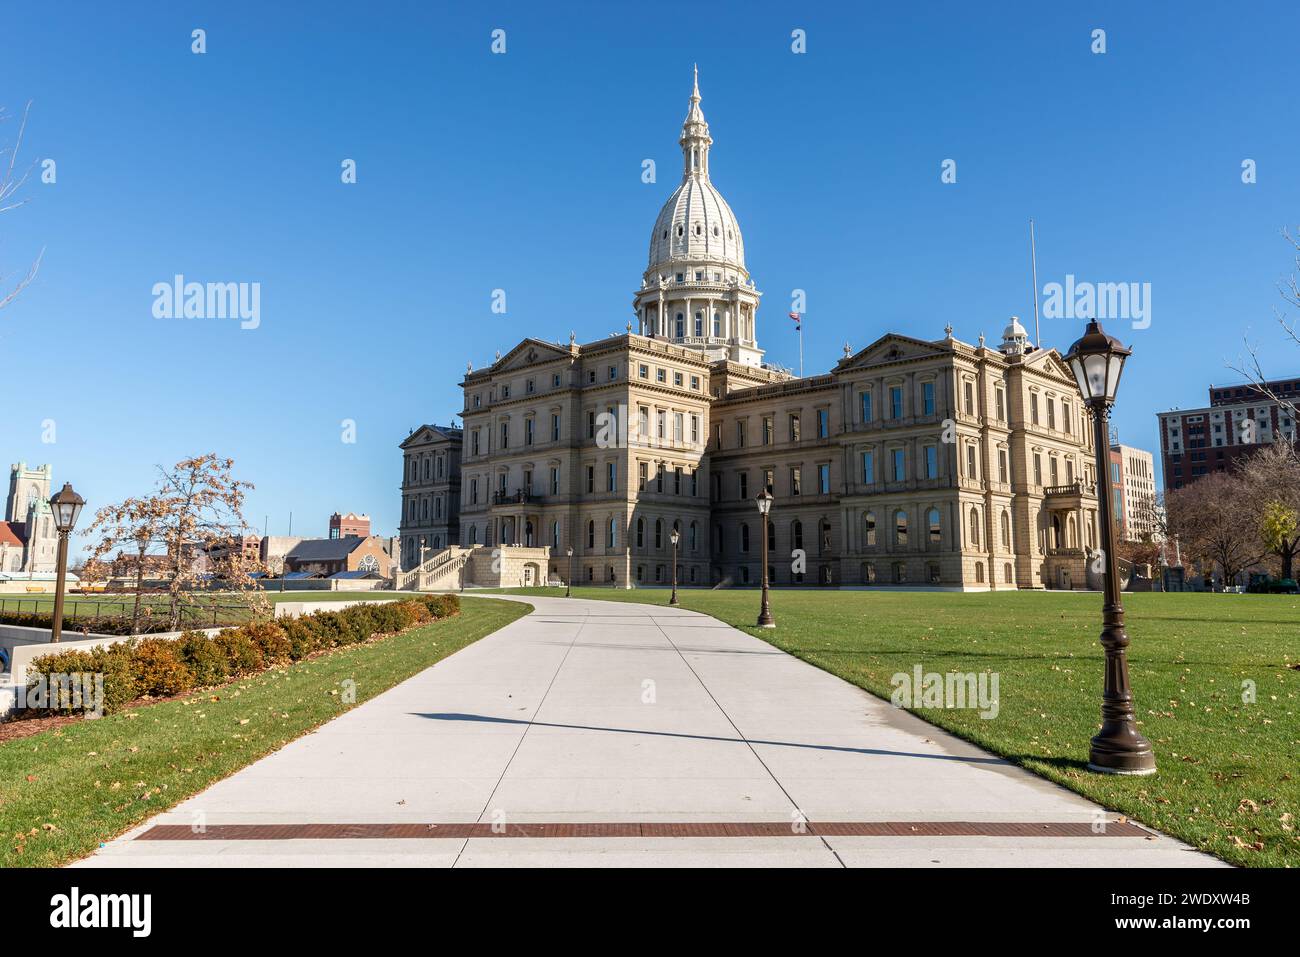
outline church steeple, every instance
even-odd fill
[[[698,65],[694,70],[694,83],[687,116],[684,122],[679,142],[683,150],[684,164],[683,180],[695,175],[708,180],[708,153],[712,142],[707,123],[699,106],[701,99],[698,83]]]

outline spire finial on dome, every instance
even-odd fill
[[[707,123],[699,106],[701,99],[698,83],[698,65],[694,65],[693,89],[690,99],[690,104],[679,141],[683,151],[684,161],[684,179],[696,175],[704,179],[708,179],[708,153],[712,140],[710,136]]]

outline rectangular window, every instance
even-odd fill
[[[639,435],[643,440],[647,440],[651,438],[649,422],[649,408],[644,406],[638,406],[638,425]]]
[[[559,388],[561,384],[561,377],[559,373],[554,373],[552,379],[553,388]]]
[[[745,420],[738,420],[736,424],[737,442],[737,448],[743,448],[745,445]]]
[[[657,437],[661,442],[667,439],[666,431],[666,412],[662,410],[658,410],[656,415]]]
[[[534,431],[534,420],[532,417],[525,419],[525,444],[529,446],[533,445]]]
[[[903,417],[903,391],[901,386],[892,386],[889,391],[890,399],[891,418],[895,419],[899,419]]]
[[[683,386],[683,375],[681,372],[675,371],[673,377],[673,382],[674,386],[679,387]]]
[[[748,494],[747,473],[741,471],[738,475],[738,487],[739,499],[744,500],[748,498]]]
[[[679,466],[674,469],[674,494],[681,495],[682,493],[682,483],[683,473],[682,468]]]
[[[500,429],[501,435],[500,447],[504,449],[508,448],[508,441],[509,437],[508,428],[508,423],[502,421]]]
[[[1046,398],[1047,419],[1048,427],[1051,429],[1055,429],[1056,425],[1055,418],[1055,401],[1050,397]]]
[[[649,380],[649,367],[645,364],[640,364],[638,368],[638,374],[640,378]]]
[[[774,469],[763,469],[764,483],[764,489],[770,494],[774,494]]]
[[[818,489],[820,494],[825,495],[830,495],[830,464],[820,464],[818,467]]]
[[[692,414],[690,417],[691,445],[698,445],[699,441],[699,415]]]
[[[820,408],[817,412],[817,434],[818,438],[829,438],[829,410]]]
[[[617,491],[617,464],[612,462],[607,464],[607,491],[612,492]]]
[[[1008,472],[1008,461],[1007,450],[999,450],[999,481],[1005,484],[1008,480],[1007,476]]]
[[[1031,393],[1030,397],[1031,419],[1031,423],[1035,425],[1039,424],[1039,412],[1038,397],[1036,393]]]
[[[660,383],[666,383],[666,371],[662,368],[656,368],[656,381]]]
[[[609,366],[608,369],[608,380],[612,381],[617,379],[617,371],[618,371],[616,366]]]
[[[644,462],[638,463],[638,486],[639,490],[644,491],[646,487],[648,478],[648,464]]]
[[[969,415],[975,415],[974,400],[974,385],[969,381],[964,382],[964,394],[965,412]]]
[[[935,386],[934,382],[923,382],[923,410],[925,415],[933,415],[935,412]]]
[[[553,466],[550,470],[550,495],[559,495],[559,469]]]
[[[690,477],[690,494],[693,498],[698,496],[698,469],[692,469]]]
[[[774,431],[773,420],[771,416],[764,416],[762,419],[762,444],[766,446],[772,444]]]
[[[975,444],[967,444],[967,477],[973,480],[977,478],[976,466],[977,452]]]
[[[892,480],[898,482],[906,480],[905,463],[905,454],[903,449],[893,449],[892,454],[893,471]]]
[[[996,401],[996,415],[998,420],[1002,421],[1006,421],[1005,404],[1005,393],[1000,387],[995,391]]]
[[[1034,480],[1035,484],[1040,485],[1042,484],[1042,475],[1041,458],[1040,454],[1036,453],[1033,456],[1033,466]]]
[[[790,441],[797,442],[800,440],[800,419],[798,414],[790,414],[789,418],[790,430]]]
[[[874,484],[874,455],[872,451],[866,451],[862,453],[862,482],[865,484]]]
[[[561,419],[558,413],[551,414],[551,435],[552,441],[560,441]]]
[[[594,466],[586,466],[586,487],[588,493],[594,493]]]
[[[698,391],[700,387],[700,377],[693,375],[690,378],[690,388],[694,391]]]
[[[593,411],[588,411],[587,416],[587,438],[594,438],[595,432],[595,425],[596,413]]]
[[[925,446],[926,479],[936,479],[938,476],[937,463],[937,448],[934,446]]]
[[[791,470],[791,495],[797,496],[801,494],[801,468],[794,466]]]
[[[862,392],[860,399],[862,420],[864,424],[869,424],[872,420],[872,397],[870,392]]]

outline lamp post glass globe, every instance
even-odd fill
[[[1083,336],[1072,345],[1065,359],[1093,416],[1096,486],[1104,579],[1103,629],[1099,638],[1106,657],[1101,711],[1102,727],[1090,742],[1088,769],[1098,772],[1127,775],[1144,775],[1156,772],[1153,748],[1137,729],[1126,653],[1130,640],[1125,628],[1115,543],[1114,493],[1109,478],[1109,411],[1115,400],[1122,371],[1131,351],[1103,331],[1096,319],[1089,322]]]

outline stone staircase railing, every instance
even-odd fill
[[[417,567],[397,574],[395,586],[397,590],[415,590],[420,591],[448,587],[447,581],[450,577],[453,584],[459,584],[459,573],[470,555],[471,549],[452,546],[440,551]]]

